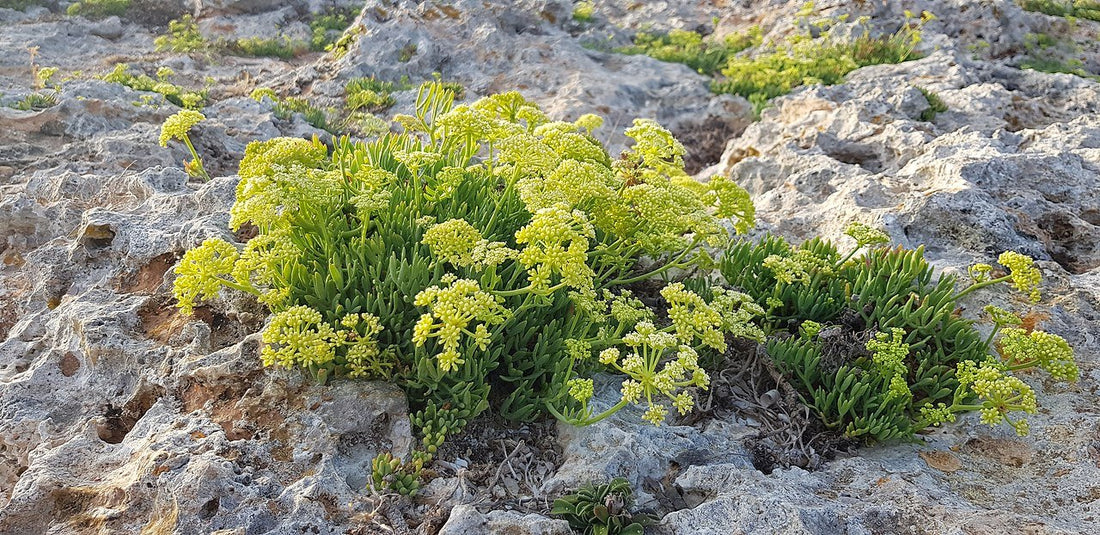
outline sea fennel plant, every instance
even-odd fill
[[[856,223],[847,230],[858,246],[842,257],[834,245],[815,238],[795,248],[779,237],[767,237],[758,243],[740,242],[729,249],[720,269],[730,285],[741,289],[766,306],[763,327],[768,334],[767,353],[827,427],[854,439],[877,441],[909,437],[919,430],[953,420],[961,412],[980,411],[982,423],[994,425],[1007,421],[1020,434],[1028,433],[1027,421],[1019,415],[1036,413],[1035,395],[1029,386],[1011,373],[1031,368],[1043,368],[1056,380],[1073,381],[1078,373],[1070,346],[1061,337],[1045,332],[1020,328],[1020,317],[992,305],[983,309],[993,325],[985,336],[972,321],[959,315],[960,298],[995,284],[1010,284],[1031,304],[1039,302],[1040,273],[1029,257],[1009,251],[1000,255],[1001,273],[984,263],[970,269],[971,283],[963,286],[953,275],[935,276],[933,268],[923,257],[923,249],[888,248],[886,234]]]
[[[186,254],[176,271],[175,295],[185,313],[225,288],[253,294],[273,312],[263,334],[262,360],[268,365],[305,369],[321,382],[340,376],[392,379],[407,391],[423,446],[407,465],[380,458],[377,483],[391,489],[416,490],[409,480],[449,436],[491,405],[505,417],[525,421],[547,412],[575,424],[592,423],[630,404],[642,404],[648,421],[661,424],[670,406],[684,414],[693,404],[689,387],[706,387],[709,377],[698,364],[700,353],[724,351],[727,333],[763,339],[751,320],[764,312],[744,294],[715,288],[698,294],[678,283],[663,288],[667,321],[631,294],[631,284],[714,265],[707,248],[727,245],[730,225],[742,232],[752,225],[753,209],[746,191],[721,176],[703,185],[683,173],[683,147],[654,121],[638,120],[625,132],[634,144],[614,159],[591,133],[602,121],[589,114],[572,123],[552,121],[517,93],[505,93],[460,106],[440,83],[422,85],[413,114],[396,117],[404,132],[365,142],[340,139],[332,151],[316,140],[281,138],[250,143],[241,162],[236,201],[230,212],[230,227],[255,226],[259,234],[241,246],[214,237]],[[610,407],[592,407],[592,373],[603,370],[623,372],[622,401]]]

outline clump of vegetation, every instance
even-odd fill
[[[186,14],[180,19],[170,21],[167,34],[159,36],[153,40],[157,51],[169,51],[186,53],[210,50],[211,45],[199,31],[197,24],[190,14]]]
[[[954,277],[935,277],[920,251],[884,248],[885,234],[857,225],[849,229],[858,246],[846,255],[819,239],[794,248],[779,238],[733,243],[730,228],[740,234],[752,228],[755,212],[747,192],[722,175],[702,184],[683,172],[684,147],[653,120],[638,120],[624,132],[633,144],[615,159],[593,134],[603,121],[588,114],[571,123],[553,121],[514,91],[460,106],[439,82],[421,85],[412,113],[394,119],[405,131],[366,142],[338,139],[331,150],[316,139],[280,138],[250,143],[241,162],[236,200],[230,211],[230,228],[253,225],[258,235],[242,245],[212,237],[185,254],[175,271],[174,295],[183,314],[227,289],[251,294],[272,313],[262,335],[264,365],[302,370],[321,383],[338,378],[389,379],[404,388],[421,445],[407,460],[381,454],[371,468],[375,488],[412,494],[441,444],[491,407],[501,417],[524,422],[547,414],[573,425],[588,425],[625,410],[656,426],[693,411],[698,393],[709,388],[711,373],[742,344],[762,344],[829,428],[858,439],[881,440],[903,437],[976,409],[987,423],[1006,421],[1026,433],[1017,412],[1034,412],[1034,395],[1011,373],[1038,365],[1059,380],[1076,377],[1071,349],[1058,337],[1009,325],[1016,316],[994,309],[998,329],[988,338],[956,314],[956,301],[975,290],[1008,282],[1036,303],[1039,273],[1025,256],[1002,254],[1003,273],[983,264],[972,271],[973,284],[957,291]],[[617,397],[596,396],[593,374],[617,375]],[[586,524],[594,518],[610,530],[611,507],[574,510]]]
[[[640,31],[635,37],[633,46],[617,49],[616,52],[627,54],[644,54],[662,61],[685,64],[700,73],[713,76],[728,63],[733,56],[742,51],[761,44],[763,38],[760,26],[754,26],[747,30],[729,35],[722,39],[717,39],[710,36],[704,37],[696,32],[681,30],[673,30],[666,34],[652,34]]]
[[[418,48],[415,43],[411,43],[404,46],[399,50],[398,57],[398,61],[405,63],[411,61],[413,57],[417,54]]]
[[[131,0],[84,0],[69,5],[66,12],[70,16],[82,16],[91,19],[100,19],[112,16],[123,16],[131,4]]]
[[[1079,47],[1071,41],[1061,39],[1042,33],[1032,33],[1025,35],[1025,43],[1026,57],[1020,63],[1019,68],[1051,73],[1062,73],[1100,80],[1100,76],[1089,72],[1084,69],[1084,62],[1076,56],[1080,53]]]
[[[1054,16],[1080,18],[1096,21],[1100,21],[1100,1],[1092,0],[1022,0],[1018,3],[1024,10],[1039,12]]]
[[[928,103],[928,107],[920,113],[920,121],[933,122],[937,114],[945,112],[949,109],[946,103],[935,93],[924,88],[917,87]]]
[[[191,154],[193,159],[184,163],[184,168],[188,175],[206,180],[211,179],[190,138],[190,130],[206,118],[202,113],[192,110],[183,110],[167,118],[162,125],[159,142],[162,147],[167,147],[169,141],[175,139],[183,142]]]
[[[276,117],[283,120],[289,120],[294,114],[301,114],[304,120],[313,127],[335,134],[338,130],[332,118],[336,116],[336,109],[323,109],[312,105],[307,99],[299,97],[289,97],[281,98],[272,90],[268,88],[257,88],[250,93],[251,98],[257,101],[262,101],[265,97],[273,101],[273,112]]]
[[[580,23],[584,23],[591,22],[594,14],[595,6],[593,2],[589,1],[580,1],[575,4],[572,14],[573,20]]]
[[[23,11],[32,6],[41,5],[45,2],[41,0],[0,0],[0,8],[16,10],[17,11]]]
[[[293,58],[309,50],[309,46],[304,42],[291,39],[285,36],[280,38],[261,38],[257,37],[237,39],[227,47],[227,51],[232,54],[257,57],[277,57],[285,60]]]
[[[356,111],[361,110],[376,113],[387,109],[394,105],[396,101],[391,92],[408,89],[412,87],[402,84],[396,84],[392,82],[378,80],[373,77],[367,78],[354,78],[345,85],[346,105],[349,110]]]
[[[827,29],[821,37],[798,36],[783,43],[773,43],[749,56],[733,56],[721,72],[724,78],[714,81],[711,89],[716,92],[741,95],[750,101],[759,112],[771,98],[783,95],[800,86],[815,83],[830,85],[838,83],[850,72],[864,66],[891,63],[899,63],[921,57],[915,50],[921,39],[921,31],[924,24],[934,17],[925,11],[917,20],[907,11],[907,19],[896,33],[885,36],[872,36],[869,29],[865,27],[863,34],[852,40],[842,40],[832,37]]]
[[[59,102],[56,93],[33,92],[27,95],[23,98],[8,105],[12,108],[23,111],[40,111],[54,106]]]
[[[158,69],[155,79],[143,73],[131,73],[127,64],[120,63],[115,66],[113,71],[100,77],[105,82],[118,83],[139,91],[148,91],[161,94],[170,102],[178,106],[189,109],[199,109],[204,105],[206,98],[206,91],[190,91],[167,81],[174,73],[171,69],[164,67]]]
[[[330,51],[341,36],[349,27],[355,16],[355,12],[350,10],[330,10],[325,13],[312,19],[310,25],[312,36],[310,42],[310,49],[314,51]]]
[[[740,288],[765,307],[762,328],[768,334],[767,353],[827,427],[854,439],[877,441],[909,437],[921,429],[955,419],[958,412],[981,411],[983,424],[1009,423],[1021,434],[1027,434],[1027,421],[1017,413],[1035,414],[1035,398],[1030,388],[1011,372],[1034,367],[1044,368],[1055,380],[1075,380],[1078,373],[1070,347],[1057,335],[1019,329],[1020,317],[996,307],[986,307],[993,329],[987,336],[957,312],[960,298],[977,290],[1001,283],[1013,285],[1032,304],[1039,302],[1040,273],[1030,258],[1009,251],[1000,256],[1001,272],[983,263],[971,269],[971,284],[960,287],[954,276],[935,276],[933,268],[923,257],[923,249],[886,248],[887,235],[856,223],[847,231],[857,246],[843,256],[833,244],[815,238],[795,248],[779,237],[767,237],[758,243],[740,242],[729,249],[720,269],[729,285]]]
[[[652,516],[630,513],[633,506],[633,492],[628,481],[623,478],[617,478],[608,483],[600,485],[587,485],[574,492],[554,501],[551,514],[568,521],[572,530],[585,535],[643,535],[645,526],[653,522]]]

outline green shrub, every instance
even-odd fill
[[[161,94],[170,102],[181,107],[191,109],[198,109],[202,107],[206,99],[206,91],[191,91],[169,82],[167,78],[174,74],[169,68],[162,68],[157,71],[157,78],[155,79],[143,73],[131,73],[127,64],[119,63],[115,67],[113,71],[100,77],[105,82],[118,83],[139,91],[148,91]]]
[[[945,102],[935,93],[920,87],[917,88],[925,98],[929,107],[922,111],[920,117],[921,121],[929,122],[934,121],[937,114],[945,112],[949,109]]]
[[[1084,69],[1084,62],[1077,57],[1080,53],[1080,47],[1071,41],[1061,39],[1042,33],[1030,33],[1025,36],[1025,45],[1026,55],[1019,65],[1020,69],[1027,69],[1050,73],[1062,73],[1100,80],[1100,76],[1089,72]]]
[[[186,14],[180,19],[170,21],[167,34],[155,38],[154,43],[157,51],[169,51],[186,53],[209,50],[210,45],[199,31],[196,23],[190,14]]]
[[[70,16],[82,16],[91,19],[99,19],[111,16],[123,16],[131,4],[131,0],[83,0],[69,5],[66,12]]]
[[[356,12],[351,10],[330,10],[325,13],[316,17],[310,21],[311,34],[310,49],[314,51],[329,51],[333,45],[348,28],[355,17]]]
[[[40,111],[56,105],[58,101],[56,93],[35,92],[29,94],[22,99],[9,105],[9,107],[19,110],[26,111]]]
[[[1100,22],[1100,2],[1093,0],[1021,0],[1019,3],[1024,10],[1035,11],[1054,16],[1081,18]]]
[[[394,105],[396,101],[391,94],[392,91],[408,89],[409,87],[371,78],[354,78],[345,85],[346,105],[349,110],[356,111],[362,110],[374,113],[383,111]]]
[[[277,57],[283,59],[291,59],[309,50],[309,45],[300,41],[296,41],[284,36],[280,38],[241,38],[231,43],[228,47],[229,53],[246,56],[259,57]]]
[[[332,119],[336,116],[336,109],[323,109],[312,105],[307,99],[299,97],[291,97],[281,98],[272,90],[268,88],[257,88],[250,93],[251,98],[257,101],[262,101],[265,96],[273,101],[273,112],[276,117],[283,120],[288,120],[295,114],[301,114],[306,122],[314,127],[334,134],[339,132]]]
[[[633,507],[633,493],[628,481],[622,478],[616,478],[609,483],[601,485],[589,485],[582,487],[575,492],[554,501],[551,514],[567,520],[574,531],[587,535],[643,535],[645,525],[652,523],[653,518],[647,515],[632,514],[629,510]]]
[[[1034,411],[1034,395],[1009,372],[1039,365],[1061,380],[1077,376],[1070,348],[1059,338],[1010,326],[1012,315],[996,309],[999,328],[987,339],[955,314],[957,299],[973,291],[1009,280],[1037,302],[1038,273],[1027,258],[1007,252],[1000,260],[1010,273],[996,276],[991,266],[975,266],[974,284],[958,292],[951,277],[936,278],[918,250],[872,248],[855,260],[818,239],[795,249],[777,238],[731,245],[730,228],[743,233],[753,225],[754,209],[746,191],[721,175],[701,184],[682,171],[684,147],[652,120],[638,120],[624,133],[634,144],[615,159],[592,134],[603,122],[589,114],[572,123],[553,121],[514,91],[458,106],[439,82],[421,85],[412,114],[395,117],[405,132],[362,143],[341,137],[330,150],[318,140],[280,138],[250,143],[240,164],[236,201],[230,210],[230,228],[255,225],[258,235],[242,245],[213,237],[186,253],[175,270],[174,295],[183,314],[227,288],[255,296],[272,314],[262,333],[264,365],[303,370],[320,382],[342,377],[392,380],[405,390],[421,445],[407,461],[380,454],[371,469],[376,488],[412,494],[423,469],[446,439],[489,408],[507,419],[525,421],[548,414],[570,424],[587,426],[632,405],[643,410],[642,419],[661,426],[672,409],[683,416],[694,408],[696,391],[709,388],[708,363],[720,363],[736,339],[761,342],[829,427],[854,437],[882,440],[905,436],[969,410],[981,410],[987,424],[1007,420],[1023,433],[1027,425],[1009,413]],[[620,379],[618,402],[594,401],[593,373],[610,372]],[[856,225],[850,232],[861,247],[883,243],[883,234]],[[855,341],[838,354],[828,337],[836,329]],[[253,96],[275,98],[271,90],[257,90]],[[712,276],[719,266],[725,284]]]
[[[816,238],[794,248],[781,238],[768,237],[757,243],[740,242],[729,249],[720,269],[727,282],[766,306],[763,330],[768,333],[767,353],[825,425],[851,438],[875,441],[909,437],[923,428],[954,420],[957,412],[981,411],[983,423],[993,425],[1007,421],[1021,434],[1027,434],[1027,421],[1013,413],[1036,413],[1032,390],[1010,372],[1040,366],[1057,380],[1074,380],[1078,374],[1070,348],[1061,338],[1040,331],[1024,332],[1019,317],[995,307],[986,307],[993,324],[990,335],[983,335],[970,320],[958,316],[958,301],[964,295],[993,284],[1011,283],[1033,303],[1038,301],[1039,272],[1027,257],[1010,252],[999,257],[1007,273],[993,277],[993,267],[980,264],[971,270],[973,283],[960,289],[954,276],[935,276],[933,268],[923,257],[923,249],[883,248],[886,236],[856,224],[848,229],[858,246],[843,258],[834,245]],[[854,254],[866,245],[870,248],[852,261]]]
[[[774,43],[748,56],[738,55],[731,57],[722,72],[723,78],[712,82],[712,91],[740,95],[749,100],[759,112],[771,98],[783,95],[802,85],[819,83],[825,85],[840,83],[848,73],[860,67],[889,63],[899,63],[921,57],[914,51],[921,39],[922,26],[933,17],[925,11],[918,20],[907,19],[898,31],[891,35],[874,37],[866,27],[862,35],[850,41],[833,38],[828,31],[816,39],[804,35],[795,37],[783,43]]]
[[[593,16],[595,7],[592,1],[582,1],[575,4],[572,14],[573,20],[580,23],[584,23],[591,22]]]
[[[748,30],[730,35],[721,40],[703,36],[695,32],[680,30],[673,30],[663,35],[640,32],[635,36],[633,46],[621,48],[615,51],[626,54],[644,54],[662,61],[682,63],[702,74],[713,75],[726,65],[733,56],[742,51],[758,45],[762,42],[762,31],[757,25]]]
[[[413,116],[397,116],[406,133],[363,144],[343,139],[330,155],[318,141],[278,139],[250,144],[241,165],[237,200],[230,213],[233,229],[250,221],[260,232],[242,248],[215,238],[188,252],[178,268],[174,294],[185,313],[224,286],[256,295],[274,314],[263,334],[265,364],[304,369],[321,381],[340,376],[394,379],[406,389],[424,445],[414,464],[426,461],[441,441],[491,405],[504,417],[525,421],[547,412],[576,424],[592,423],[630,404],[643,404],[647,421],[662,422],[670,404],[683,414],[694,404],[686,386],[707,384],[697,354],[725,350],[725,333],[758,334],[749,323],[757,309],[743,295],[715,288],[704,296],[672,283],[664,291],[672,323],[657,326],[654,312],[630,295],[629,285],[712,262],[703,246],[728,243],[727,218],[742,231],[751,225],[752,209],[746,192],[722,177],[701,185],[682,172],[683,147],[653,121],[639,121],[625,133],[636,141],[633,149],[614,161],[590,133],[601,121],[590,115],[573,123],[553,122],[515,92],[486,98],[471,105],[453,106],[453,95],[434,82],[421,87]],[[593,381],[586,375],[600,368],[625,372],[623,400],[611,407],[589,407]]]

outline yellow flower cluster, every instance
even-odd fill
[[[528,270],[530,283],[534,291],[543,292],[550,288],[554,274],[558,275],[565,286],[583,291],[592,289],[594,273],[588,262],[589,240],[595,238],[595,232],[582,211],[568,209],[563,204],[538,210],[527,225],[515,233],[516,243],[526,245],[517,258]]]
[[[998,262],[1010,270],[1012,285],[1019,291],[1027,295],[1032,303],[1037,303],[1041,297],[1038,287],[1041,281],[1041,272],[1035,267],[1033,259],[1025,255],[1011,251],[1006,251],[999,256]]]
[[[690,394],[682,389],[693,386],[705,389],[709,386],[709,375],[698,365],[698,354],[690,345],[680,344],[675,335],[660,331],[650,321],[640,321],[634,331],[623,337],[623,342],[633,350],[624,357],[618,348],[608,348],[600,352],[598,359],[601,363],[624,373],[627,377],[621,384],[621,404],[639,403],[644,397],[648,409],[642,418],[656,425],[662,423],[668,411],[664,405],[655,401],[655,397],[666,397],[681,414],[689,413],[695,402]],[[674,358],[666,360],[665,355],[675,350]]]
[[[193,110],[185,109],[167,118],[163,124],[159,139],[159,143],[162,147],[167,145],[168,141],[172,139],[177,139],[183,141],[193,127],[200,122],[207,118],[201,113]]]
[[[264,346],[261,352],[261,359],[266,366],[277,365],[286,368],[292,368],[296,366],[323,365],[332,361],[335,357],[334,330],[332,326],[324,322],[321,313],[309,307],[299,305],[291,307],[274,315],[262,334]]]
[[[1072,347],[1060,336],[1041,331],[1028,331],[1018,328],[1006,328],[1001,331],[1001,336],[998,342],[1002,356],[1008,361],[1009,365],[1019,365],[1036,364],[1048,372],[1055,380],[1075,381],[1080,373],[1075,361]]]
[[[1023,435],[1027,433],[1027,424],[1013,421],[1006,416],[1011,412],[1021,411],[1033,415],[1037,410],[1035,394],[1029,386],[1017,377],[1007,374],[1002,366],[994,362],[988,361],[978,364],[969,360],[958,363],[956,377],[961,384],[977,394],[982,401],[980,412],[981,422],[993,426],[1007,420],[1016,429],[1017,433]]]
[[[456,266],[479,269],[489,266],[495,266],[517,256],[516,251],[507,247],[503,242],[490,242],[484,238],[479,231],[464,219],[451,219],[431,226],[424,234],[422,242],[427,245],[438,259]]]
[[[766,257],[763,261],[763,266],[771,271],[776,280],[785,284],[791,284],[808,280],[809,276],[803,264],[794,258],[774,254]]]
[[[443,350],[436,355],[439,368],[445,372],[452,371],[465,362],[459,351],[461,336],[465,333],[480,350],[486,350],[492,338],[486,326],[504,323],[509,313],[494,296],[481,290],[479,282],[467,279],[457,279],[452,276],[445,276],[443,280],[447,287],[431,286],[421,291],[414,300],[414,305],[428,308],[429,312],[422,314],[413,331],[413,342],[420,348],[431,338],[438,338]],[[480,322],[471,330],[471,322]]]
[[[859,222],[852,222],[845,228],[845,234],[853,238],[857,243],[857,248],[865,246],[881,245],[890,242],[889,236],[884,231]]]
[[[883,377],[888,379],[887,399],[900,398],[913,396],[906,379],[909,370],[904,361],[909,356],[909,344],[904,342],[905,331],[899,328],[893,328],[888,332],[879,332],[870,340],[866,344],[866,349],[872,353],[872,361]]]
[[[313,176],[307,171],[319,168],[328,153],[326,147],[317,139],[310,141],[297,138],[275,138],[267,141],[255,141],[248,144],[239,168],[240,179],[236,191],[236,201],[230,211],[230,227],[235,230],[250,222],[266,231],[281,221],[286,202],[291,193],[288,189],[295,189],[296,194],[310,194],[322,185],[312,183]],[[323,183],[331,186],[334,180],[330,177]]]
[[[172,291],[182,314],[189,315],[193,313],[193,309],[198,300],[214,298],[223,284],[224,278],[232,273],[239,256],[237,249],[231,244],[219,238],[211,238],[204,241],[201,245],[186,252],[175,270],[177,277]]]

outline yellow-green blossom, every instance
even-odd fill
[[[206,119],[202,113],[192,110],[185,109],[180,111],[166,119],[162,126],[159,141],[160,146],[167,146],[168,140],[175,139],[184,140],[193,126]]]
[[[1015,288],[1028,296],[1031,302],[1036,303],[1041,299],[1039,285],[1041,281],[1041,272],[1035,267],[1033,259],[1025,255],[1011,251],[1007,251],[999,255],[998,262],[1009,269],[1012,283]]]
[[[193,308],[200,299],[209,299],[217,295],[218,291],[224,284],[224,279],[232,273],[239,256],[237,249],[231,244],[219,238],[211,238],[204,241],[201,245],[186,252],[175,270],[177,277],[173,290],[182,314],[189,315],[193,312]]]
[[[998,342],[1002,356],[1008,361],[1009,365],[1020,366],[1035,364],[1048,372],[1054,379],[1066,381],[1075,381],[1080,373],[1075,361],[1072,347],[1060,336],[1038,330],[1029,332],[1019,328],[1006,328],[1001,331],[1001,336]]]
[[[889,243],[889,237],[884,231],[859,222],[851,222],[845,230],[845,234],[853,238],[857,243],[857,247],[861,247],[871,245],[877,245]]]
[[[447,287],[432,286],[421,291],[414,300],[414,305],[428,308],[429,312],[423,313],[414,328],[413,341],[417,346],[423,346],[429,338],[438,338],[442,351],[436,355],[439,368],[445,372],[451,371],[464,362],[459,351],[460,339],[464,333],[478,346],[482,348],[487,344],[487,331],[470,331],[472,321],[492,325],[503,323],[509,312],[489,293],[482,291],[478,282],[467,279],[457,279],[450,276],[443,279]]]
[[[294,306],[274,315],[262,334],[264,345],[260,355],[265,365],[276,365],[286,368],[298,366],[318,366],[331,362],[335,357],[335,332],[330,324],[323,322],[320,312],[312,308],[304,306]]]

